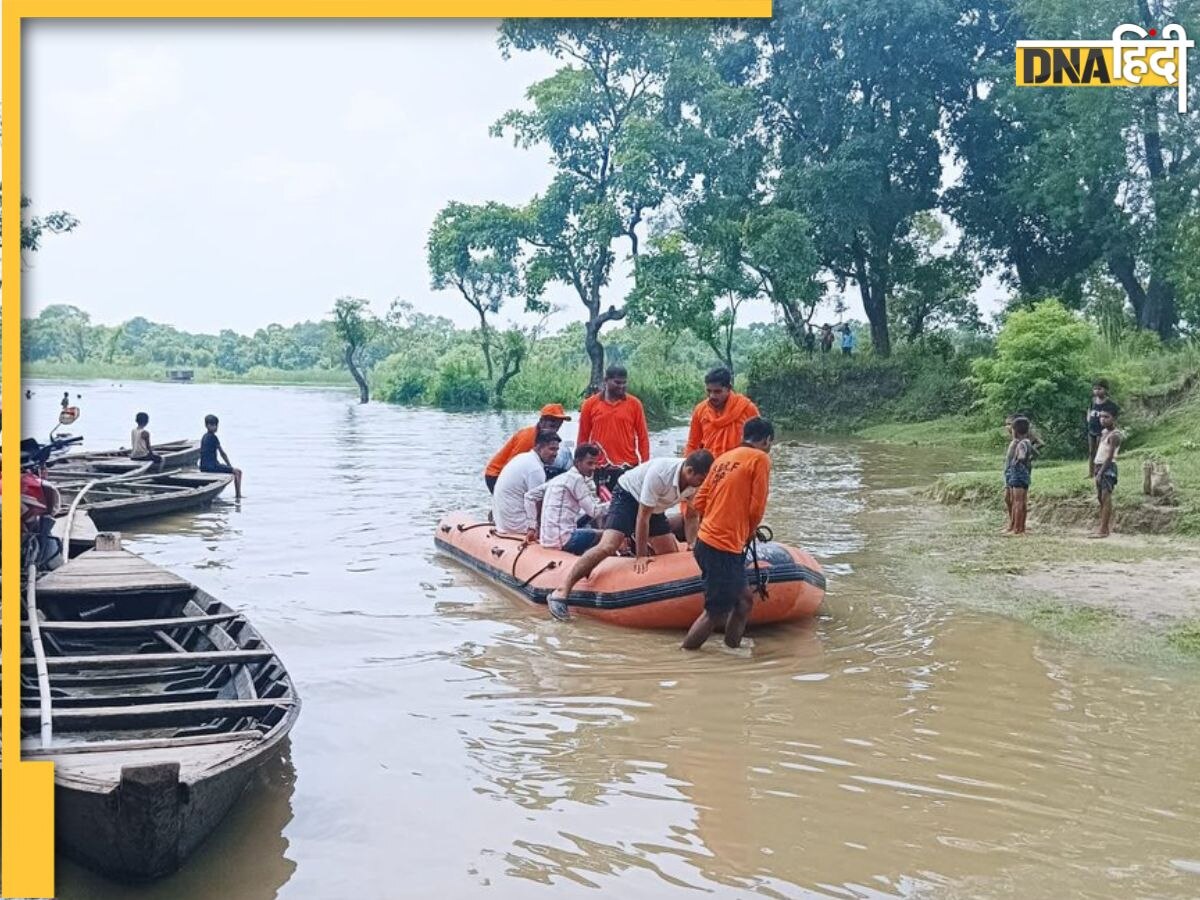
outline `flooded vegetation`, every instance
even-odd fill
[[[961,560],[918,491],[961,458],[955,451],[860,442],[788,440],[776,448],[768,520],[778,538],[813,552],[830,578],[824,610],[812,622],[752,630],[738,652],[713,643],[694,656],[679,651],[677,634],[618,629],[584,619],[558,624],[433,551],[433,526],[446,511],[486,504],[480,473],[492,450],[529,417],[518,414],[451,414],[379,404],[362,406],[344,389],[85,383],[69,385],[83,413],[76,427],[93,450],[126,443],[134,413],[146,409],[156,441],[200,436],[206,412],[221,416],[223,445],[246,477],[242,502],[224,497],[205,512],[128,526],[125,545],[247,613],[287,666],[305,706],[284,759],[262,771],[228,819],[179,873],[148,887],[117,886],[63,859],[57,881],[61,898],[475,897],[594,896],[596,886],[629,896],[848,897],[1001,895],[1193,897],[1200,892],[1200,801],[1192,790],[1200,712],[1196,671],[1160,660],[1120,662],[969,602],[972,582],[938,577]],[[49,432],[62,383],[31,381],[26,413],[31,435]],[[683,443],[682,428],[652,434],[656,455]]]

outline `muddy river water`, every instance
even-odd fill
[[[62,859],[58,879],[61,898],[457,898],[596,897],[601,887],[623,898],[714,897],[1195,897],[1200,895],[1200,677],[1159,664],[1126,665],[1071,649],[1021,623],[974,611],[928,587],[897,538],[930,526],[909,489],[955,463],[925,450],[803,440],[776,448],[768,519],[778,539],[809,548],[827,569],[830,590],[821,616],[806,624],[751,631],[741,651],[727,651],[715,640],[695,656],[678,651],[679,635],[627,631],[584,620],[559,625],[434,552],[433,525],[446,510],[484,505],[480,471],[492,449],[531,417],[515,414],[459,415],[356,402],[345,390],[85,382],[70,385],[84,414],[75,427],[93,449],[127,444],[134,413],[147,410],[156,441],[200,435],[205,412],[222,416],[221,436],[235,464],[246,470],[245,499],[125,532],[131,547],[247,613],[285,661],[305,703],[285,758],[265,769],[214,837],[179,874],[147,888],[118,887]],[[64,385],[34,380],[25,433],[47,433]],[[654,434],[655,453],[671,452],[684,436],[678,428]]]

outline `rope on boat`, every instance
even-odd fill
[[[45,653],[41,639],[36,600],[36,562],[29,565],[28,581],[26,590],[27,612],[31,642],[35,657],[38,682],[41,737],[41,745],[43,749],[51,747],[53,737],[52,714],[52,699]]]
[[[542,574],[558,567],[559,563],[555,560],[551,560],[524,581],[519,584],[519,589],[523,589],[529,586],[530,583]],[[532,545],[528,542],[524,542],[519,549],[514,558],[512,566],[511,574],[514,580],[517,578],[516,569],[519,561],[526,548]]]
[[[768,600],[768,594],[767,585],[769,581],[769,574],[760,569],[757,551],[758,542],[767,543],[773,541],[773,532],[768,526],[760,525],[748,543],[748,547],[753,561],[755,572],[755,591],[761,600]]]
[[[457,531],[461,533],[482,527],[491,527],[492,523],[488,522],[484,522],[480,523],[465,526],[460,522],[456,526]],[[443,530],[448,531],[450,527],[444,526]]]

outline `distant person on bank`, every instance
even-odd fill
[[[1030,421],[1022,416],[1015,416],[1010,423],[1011,439],[1006,452],[1004,473],[1008,514],[1008,520],[1005,533],[1015,535],[1025,535],[1026,529],[1028,491],[1031,483],[1031,472],[1035,450],[1030,435]]]
[[[814,355],[817,338],[813,327],[810,323],[807,327],[803,337],[803,345],[805,353],[810,357]]]
[[[201,472],[233,475],[236,499],[242,499],[242,470],[233,466],[217,435],[219,420],[217,416],[210,414],[204,419],[206,431],[201,440],[199,467]]]
[[[834,335],[830,325],[827,323],[822,326],[820,338],[821,348],[822,354],[828,354],[832,349],[834,341]]]
[[[841,330],[841,337],[840,344],[843,356],[847,357],[851,356],[856,346],[856,339],[848,324],[843,324]]]
[[[561,404],[553,403],[542,407],[539,420],[535,425],[523,428],[513,434],[491,459],[484,470],[484,481],[490,493],[494,493],[495,485],[500,474],[506,465],[514,458],[533,449],[536,434],[542,431],[558,433],[563,422],[572,421]]]

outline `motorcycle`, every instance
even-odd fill
[[[52,438],[48,444],[43,445],[31,437],[21,442],[21,554],[22,578],[26,577],[30,566],[34,566],[38,572],[50,571],[61,565],[65,559],[63,541],[53,535],[54,517],[61,507],[61,497],[58,490],[46,478],[46,466],[50,456],[84,440],[80,437]]]

